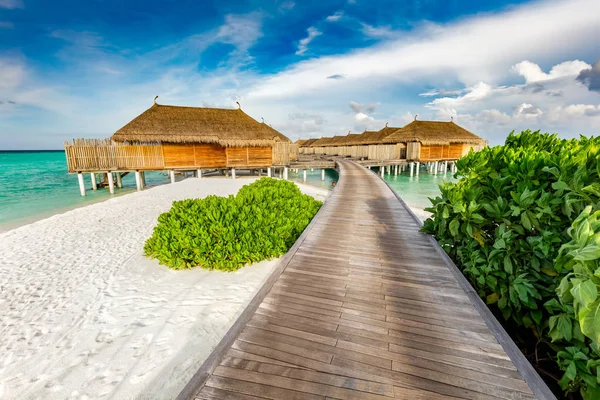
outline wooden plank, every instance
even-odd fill
[[[514,363],[514,354],[508,354],[502,344],[508,340],[493,329],[473,300],[473,292],[460,281],[436,248],[437,244],[419,232],[419,225],[409,210],[384,183],[372,173],[353,163],[342,161],[340,179],[336,188],[311,224],[311,230],[294,249],[278,275],[255,303],[245,322],[228,334],[232,339],[228,348],[220,348],[220,358],[213,357],[211,371],[199,386],[201,399],[247,396],[266,398],[292,398],[303,395],[332,399],[381,399],[398,398],[431,399],[534,399],[529,381],[523,379],[522,368]],[[450,146],[422,146],[432,156],[449,156]],[[375,144],[371,151],[390,156],[396,155]],[[538,390],[536,396],[543,399],[554,397],[546,391]],[[333,148],[328,150],[344,153],[345,149]]]

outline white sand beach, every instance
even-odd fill
[[[207,196],[232,194],[255,179],[206,178],[186,180],[118,197],[47,218],[0,234],[0,399],[95,399],[174,398],[226,332],[276,265],[277,260],[267,261],[243,268],[235,273],[212,272],[200,269],[173,271],[142,255],[143,244],[150,235],[160,213],[167,211],[174,200]],[[325,190],[299,184],[303,192],[322,200],[329,193]]]

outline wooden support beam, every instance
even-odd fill
[[[85,187],[83,175],[82,173],[78,173],[78,179],[80,191],[80,195],[82,196],[86,196],[86,192]]]
[[[140,171],[135,171],[136,187],[138,191],[140,191],[142,190],[141,173]]]
[[[91,173],[90,175],[92,187],[92,190],[97,190],[97,185],[95,173]]]
[[[116,174],[117,186],[118,188],[122,188],[123,187],[122,182],[122,177],[120,172],[117,172]]]
[[[307,172],[305,168],[303,171],[303,181],[306,182],[307,180]]]
[[[412,161],[410,164],[410,177],[413,177],[414,169],[414,164]]]
[[[438,169],[438,161],[435,161],[434,166],[434,175],[436,175],[437,177]]]
[[[321,180],[324,181],[325,179],[325,169],[322,169],[321,172]]]
[[[197,178],[202,178],[202,169],[197,169]]]
[[[175,172],[174,170],[170,170],[169,172],[170,178],[171,183],[175,183],[176,182],[175,179]]]
[[[268,177],[272,177],[272,169],[273,168],[269,167],[267,169],[267,175]]]
[[[288,167],[284,167],[283,172],[283,179],[286,180],[288,179]]]
[[[231,171],[232,179],[236,179],[236,173],[235,168],[232,168]]]
[[[110,194],[114,194],[114,189],[115,189],[113,173],[112,172],[108,172],[107,174],[109,187]]]
[[[415,175],[418,176],[419,176],[420,163],[418,162],[416,162],[415,165],[416,169],[415,167]]]

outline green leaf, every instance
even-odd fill
[[[590,304],[596,300],[598,294],[596,285],[590,280],[581,281],[579,280],[572,280],[576,282],[570,292],[576,301],[584,307],[586,307]]]
[[[568,190],[571,188],[563,181],[558,181],[553,183],[552,184],[552,188],[556,190]]]
[[[458,231],[460,226],[460,222],[455,218],[456,219],[453,219],[449,225],[449,228],[450,232],[453,236],[457,236],[458,235]]]

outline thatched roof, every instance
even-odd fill
[[[386,137],[383,141],[385,143],[397,143],[420,142],[425,145],[445,145],[453,143],[476,144],[482,143],[483,139],[452,122],[432,121],[419,121],[415,120],[404,127],[395,131],[394,133]]]
[[[312,144],[313,143],[321,139],[317,138],[312,138],[305,141],[305,143],[300,147],[310,147]]]
[[[271,146],[276,142],[286,141],[291,142],[288,138],[266,124],[257,121],[246,114],[240,109],[223,109],[161,105],[154,103],[151,107],[116,132],[110,139],[119,142],[150,142],[173,143],[212,143],[230,147],[253,146]]]
[[[300,139],[296,141],[293,143],[297,145],[300,147],[301,147],[309,140],[304,139]]]

